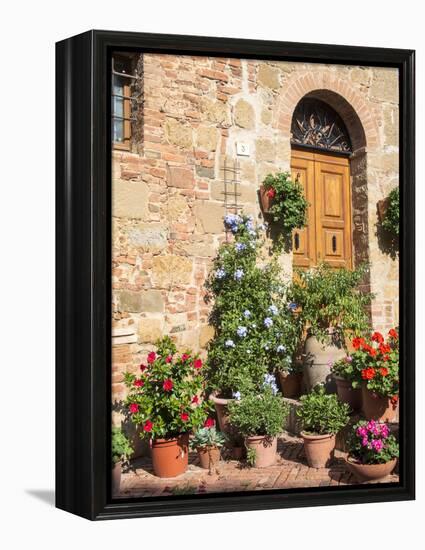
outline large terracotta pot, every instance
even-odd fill
[[[221,398],[213,394],[208,397],[214,403],[217,417],[218,425],[221,432],[229,433],[230,429],[229,416],[227,407],[230,402],[234,400],[231,399]]]
[[[283,371],[278,371],[278,375],[281,389],[284,397],[291,398],[298,398],[301,393],[302,373],[290,373]]]
[[[247,448],[255,451],[255,461],[254,466],[257,468],[265,468],[274,465],[276,461],[277,443],[277,437],[272,438],[268,436],[251,436],[246,438],[245,439],[245,444]]]
[[[362,404],[362,392],[361,388],[353,388],[350,380],[346,380],[345,378],[338,376],[333,375],[336,383],[338,397],[342,402],[347,403],[352,411],[357,411],[361,410]]]
[[[367,420],[375,420],[381,422],[392,422],[395,420],[397,413],[397,404],[393,405],[391,402],[391,398],[387,397],[382,397],[375,393],[367,389],[366,382],[362,386],[363,414]]]
[[[342,347],[338,347],[332,344],[328,345],[320,343],[315,336],[311,335],[307,337],[305,344],[305,353],[303,365],[304,376],[304,380],[309,391],[317,384],[325,384],[327,392],[336,393],[336,385],[331,373],[331,368],[332,364],[346,355],[345,351]]]
[[[270,213],[270,206],[271,208],[273,202],[273,198],[270,198],[267,193],[268,193],[268,190],[266,190],[265,186],[261,185],[259,189],[259,196],[260,200],[261,208],[264,214],[266,214]]]
[[[112,469],[112,495],[118,495],[120,492],[121,477],[122,467],[122,462],[120,461],[116,463],[115,463]]]
[[[201,447],[197,449],[201,467],[205,469],[212,470],[217,467],[220,460],[220,448],[216,447],[207,446],[205,447]]]
[[[397,459],[395,458],[386,463],[382,464],[361,464],[351,457],[348,457],[347,464],[352,473],[355,475],[360,482],[365,481],[372,481],[381,479],[391,474],[394,469],[396,465]]]
[[[308,434],[304,432],[301,432],[304,442],[304,450],[309,466],[315,468],[323,468],[327,466],[333,457],[336,439],[334,434],[327,434],[323,435],[313,434]]]
[[[182,434],[176,438],[158,439],[152,440],[152,447],[151,451],[153,468],[156,476],[163,478],[169,478],[178,476],[186,471],[188,463],[188,446],[189,438],[188,434]]]

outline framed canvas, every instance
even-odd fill
[[[92,520],[372,502],[413,499],[415,479],[414,308],[414,51],[408,50],[102,31],[90,31],[57,43],[57,102],[56,203],[57,211],[56,503],[59,508]]]

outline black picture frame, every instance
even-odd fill
[[[93,30],[56,43],[56,232],[57,282],[56,331],[56,507],[92,520],[104,519],[265,509],[404,500],[415,499],[415,434],[414,303],[415,295],[414,264],[415,237],[414,226],[415,120],[414,51],[407,50],[187,36],[101,31]],[[202,55],[391,67],[399,68],[400,100],[400,187],[401,191],[400,266],[400,337],[401,345],[400,454],[400,482],[396,484],[381,484],[346,487],[324,487],[271,491],[180,496],[112,501],[110,491],[110,446],[111,282],[110,119],[110,55],[113,50],[131,50],[180,54]]]

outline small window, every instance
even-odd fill
[[[130,149],[131,131],[132,123],[133,119],[132,114],[132,99],[131,94],[132,84],[135,78],[133,66],[133,61],[131,57],[122,55],[115,55],[112,59],[112,139],[114,148],[126,149]]]

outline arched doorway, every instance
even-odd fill
[[[297,105],[293,114],[291,128],[291,168],[292,176],[298,179],[304,189],[305,195],[309,203],[308,218],[308,226],[301,230],[295,230],[293,234],[293,265],[297,268],[310,268],[323,261],[336,268],[353,268],[352,200],[350,166],[350,157],[353,152],[351,139],[343,120],[330,105],[318,98],[305,96]]]

